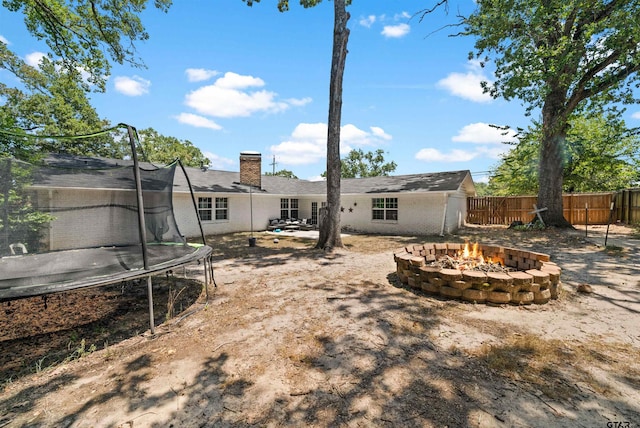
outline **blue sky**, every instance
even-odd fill
[[[263,153],[263,171],[271,171],[275,155],[276,170],[288,169],[302,179],[316,179],[326,168],[326,134],[333,23],[333,2],[325,1],[313,9],[304,9],[293,0],[289,12],[279,13],[274,1],[264,0],[250,8],[240,0],[177,0],[166,15],[152,7],[141,17],[151,37],[136,47],[147,68],[114,65],[105,93],[89,96],[100,115],[114,123],[124,122],[141,129],[152,127],[162,134],[193,142],[211,161],[211,168],[238,171],[239,152],[249,150]],[[491,128],[489,124],[526,127],[530,122],[521,103],[493,100],[481,91],[480,80],[492,81],[491,70],[468,60],[474,39],[448,36],[456,29],[441,28],[454,21],[456,12],[469,12],[474,6],[473,0],[461,0],[451,8],[449,16],[439,11],[421,22],[415,14],[431,3],[420,0],[354,0],[349,23],[350,32],[343,91],[341,155],[356,147],[366,151],[384,150],[386,159],[398,163],[394,175],[469,169],[475,181],[485,181],[486,173],[509,147],[502,142],[514,139]],[[34,65],[47,48],[27,33],[21,16],[0,8],[0,37],[17,54]],[[630,125],[639,126],[640,114],[636,108],[625,117]],[[7,72],[0,70],[0,82],[11,79]]]

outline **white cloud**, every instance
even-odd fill
[[[11,44],[8,39],[7,40],[4,36],[0,35],[0,42],[5,43],[3,44],[9,45]]]
[[[368,145],[368,141],[371,134],[365,131],[358,128],[352,124],[347,124],[343,126],[342,125],[340,133],[341,144],[350,144],[363,146]]]
[[[517,142],[516,132],[512,130],[503,131],[485,123],[480,122],[467,125],[460,129],[457,135],[451,138],[452,142],[470,143],[477,144],[473,149],[469,150],[453,149],[447,152],[432,148],[426,148],[422,149],[416,153],[415,158],[422,161],[429,162],[466,162],[478,158],[501,159],[503,154],[509,151],[511,146],[503,143],[511,142],[509,143]]]
[[[263,80],[256,77],[227,72],[211,85],[204,86],[193,91],[186,95],[184,103],[200,114],[215,117],[229,118],[236,117],[247,117],[259,112],[270,113],[276,113],[286,110],[291,106],[302,106],[310,102],[312,98],[277,100],[277,93],[263,89],[257,90],[251,90],[251,88],[261,88],[266,85]]]
[[[437,83],[438,86],[448,91],[453,95],[476,102],[491,102],[493,99],[489,94],[484,92],[481,86],[481,82],[490,80],[484,74],[482,69],[476,61],[470,61],[468,64],[469,71],[466,73],[451,73],[445,78],[441,80]]]
[[[306,98],[299,99],[291,98],[284,101],[288,103],[289,104],[295,106],[303,106],[312,102],[312,98],[308,97],[304,97]]]
[[[314,163],[326,158],[327,123],[300,123],[286,140],[270,147],[271,152],[277,157],[279,163],[290,165],[301,165]],[[371,133],[361,129],[352,124],[346,124],[341,129],[341,153],[346,154],[355,146],[373,146],[382,144],[393,138],[380,127],[370,127]]]
[[[485,144],[500,144],[506,142],[517,142],[516,132],[512,129],[502,130],[485,123],[477,122],[465,126],[459,130],[456,136],[452,137],[452,141],[459,142]]]
[[[467,162],[476,158],[501,159],[503,154],[509,151],[512,146],[502,143],[511,142],[517,142],[516,132],[512,130],[503,131],[491,126],[487,123],[477,122],[464,126],[450,141],[462,143],[468,143],[479,144],[470,150],[453,149],[447,152],[432,148],[425,148],[416,153],[415,158],[425,162]]]
[[[490,176],[488,175],[490,174],[476,175],[474,173],[473,179],[474,183],[483,183],[488,184]]]
[[[386,134],[384,130],[382,128],[378,127],[370,127],[371,130],[373,134],[374,135],[379,138],[386,140],[391,140],[392,136],[388,134]]]
[[[203,155],[210,160],[209,169],[222,170],[227,170],[234,166],[236,163],[233,159],[225,158],[211,152],[205,151],[204,150]]]
[[[314,163],[324,158],[326,151],[326,146],[324,147],[311,141],[297,141],[285,141],[275,146],[270,147],[271,152],[275,154],[280,164],[291,165],[301,165]]]
[[[250,87],[261,87],[265,85],[265,83],[262,79],[251,76],[246,76],[231,72],[227,72],[224,76],[218,79],[215,84],[217,87],[227,89],[242,89]]]
[[[151,82],[138,76],[129,77],[125,76],[118,76],[114,78],[114,83],[116,91],[128,96],[140,96],[148,93],[151,85]]]
[[[502,159],[504,154],[505,154],[513,147],[506,144],[500,144],[502,145],[482,146],[478,147],[477,151],[479,155],[484,157],[493,159],[498,160]]]
[[[640,111],[638,112],[636,112],[631,115],[632,118],[635,119],[640,119]]]
[[[408,12],[404,11],[394,16],[394,20],[398,21],[401,20],[406,19],[410,19],[411,17],[411,16]]]
[[[187,94],[185,104],[199,113],[215,117],[231,118],[232,117],[246,117],[258,112],[277,112],[285,110],[288,106],[286,103],[275,101],[276,94],[265,90],[248,93],[231,89],[222,88],[215,85],[210,85]]]
[[[358,23],[362,26],[369,28],[376,22],[376,16],[374,15],[369,15],[369,16],[361,18]]]
[[[433,148],[424,148],[417,152],[415,156],[416,159],[427,162],[467,162],[479,156],[477,152],[454,149],[447,153],[441,151]]]
[[[389,38],[398,38],[402,37],[406,35],[410,32],[410,26],[405,23],[394,25],[385,25],[381,33],[381,34]]]
[[[200,68],[189,68],[184,71],[187,75],[188,82],[197,82],[209,80],[210,78],[214,77],[220,73],[216,70],[212,70]]]
[[[35,51],[25,56],[25,62],[29,65],[33,67],[39,67],[39,65],[43,57],[46,57],[46,54],[42,52]]]
[[[182,113],[175,117],[178,121],[178,122],[196,127],[213,129],[214,130],[221,130],[222,126],[207,118],[202,116],[190,113]]]

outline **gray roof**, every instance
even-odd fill
[[[49,167],[44,174],[38,178],[34,184],[39,187],[84,188],[114,188],[133,189],[135,186],[129,170],[121,168],[133,165],[132,160],[121,160],[63,155],[50,155],[45,162]],[[457,191],[467,182],[473,184],[469,170],[405,175],[345,179],[341,180],[341,194],[370,194],[408,192],[440,192]],[[214,170],[186,167],[187,175],[195,192],[228,193],[249,193],[249,187],[239,183],[240,177],[239,172]],[[252,191],[277,195],[326,195],[326,182],[305,180],[263,175],[261,189],[252,188]],[[174,191],[181,192],[188,191],[186,179],[178,167],[175,174]],[[144,169],[155,169],[152,164],[141,162],[140,166]]]

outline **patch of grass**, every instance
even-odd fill
[[[608,255],[613,256],[622,256],[626,252],[625,248],[613,245],[608,245],[604,248],[604,252]]]
[[[524,231],[541,230],[545,230],[546,228],[544,224],[538,220],[534,222],[520,225],[517,225],[513,226],[513,229],[519,231]]]
[[[67,363],[74,360],[78,360],[96,351],[96,345],[92,345],[87,348],[86,343],[84,339],[82,339],[75,350],[64,359],[63,363]],[[36,361],[34,369],[35,373],[40,373],[46,370],[53,368],[60,361],[52,361],[48,366],[43,364],[48,358],[52,359],[47,355],[44,356]],[[70,350],[73,342],[70,342],[66,347]]]
[[[306,332],[303,334],[296,334],[293,332],[288,332],[285,336],[281,347],[278,348],[278,354],[282,357],[289,360],[295,364],[301,364],[307,367],[313,366],[315,362],[324,351],[326,343],[329,340],[327,336],[315,334],[311,332]]]
[[[82,339],[79,344],[77,348],[65,359],[65,362],[73,361],[74,360],[78,360],[96,351],[96,345],[92,344],[88,349],[86,346],[85,339]],[[71,346],[71,341],[69,344],[69,349]]]
[[[171,283],[169,287],[167,303],[167,311],[165,317],[167,321],[171,319],[175,316],[176,312],[176,308],[175,307],[177,303],[181,293],[187,288],[183,287],[178,292]],[[179,312],[182,312],[183,309],[181,305]]]
[[[13,378],[11,377],[9,377],[5,379],[0,383],[0,392],[4,391],[6,388],[12,384],[13,384]]]
[[[396,335],[409,335],[414,336],[427,334],[429,326],[425,320],[421,319],[413,319],[410,317],[399,317],[392,320],[392,332]]]
[[[470,353],[494,371],[514,381],[525,381],[544,393],[548,398],[561,400],[574,394],[578,388],[574,379],[578,379],[600,394],[611,394],[610,387],[597,380],[592,373],[590,367],[599,367],[613,373],[623,373],[629,383],[640,385],[640,369],[634,358],[638,351],[630,344],[604,342],[601,338],[592,338],[585,343],[579,342],[568,342],[556,339],[546,339],[529,333],[513,335],[498,345],[484,344]]]
[[[43,368],[43,364],[46,358],[46,356],[38,360],[37,361],[35,365],[35,372],[38,373],[42,372]],[[45,367],[46,369],[46,366]]]

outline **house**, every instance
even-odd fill
[[[241,152],[240,157],[240,172],[235,172],[186,167],[187,177],[178,167],[175,174],[172,200],[174,215],[181,234],[190,237],[200,236],[200,231],[194,205],[197,209],[205,235],[265,230],[272,219],[287,218],[307,219],[311,224],[317,224],[319,211],[326,199],[326,182],[312,181],[261,175],[261,154],[254,152]],[[50,250],[91,246],[93,242],[86,242],[87,236],[96,236],[96,243],[104,241],[105,237],[96,235],[95,225],[102,225],[103,233],[119,243],[137,239],[135,225],[135,184],[130,172],[120,172],[119,166],[130,166],[132,161],[59,155],[51,155],[47,162],[58,170],[31,184],[38,195],[38,207],[56,213],[45,239]],[[466,198],[475,195],[475,187],[469,171],[459,171],[380,177],[343,179],[341,185],[341,225],[346,230],[369,233],[400,234],[447,234],[453,232],[462,225],[466,217]],[[118,207],[126,213],[118,217],[117,223],[106,207]],[[65,172],[67,166],[85,167],[85,171]],[[152,169],[152,165],[142,163],[141,168]],[[189,190],[189,182],[193,190],[194,199]]]
[[[396,234],[451,234],[462,225],[466,217],[466,201],[468,196],[475,196],[475,187],[469,171],[459,171],[365,178],[343,179],[341,183],[341,224],[344,229],[358,232]],[[295,179],[261,175],[261,155],[256,152],[241,152],[240,157],[240,172],[233,172],[188,168],[188,173],[197,202],[205,234],[215,234],[252,230],[266,230],[270,219],[287,218],[307,219],[313,224],[317,223],[319,210],[326,201],[326,182]],[[188,192],[180,178],[176,177],[174,196],[176,217],[183,233],[189,235],[197,233],[197,219],[189,216]]]

